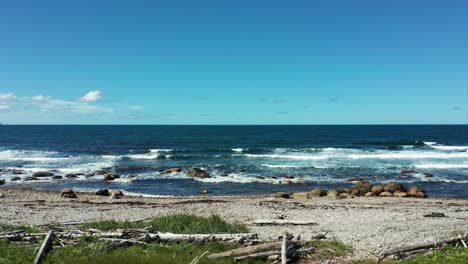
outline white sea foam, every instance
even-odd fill
[[[323,156],[313,155],[315,156],[309,155],[288,155],[268,154],[246,154],[243,156],[251,158],[264,158],[283,159],[303,160],[324,160],[329,158],[329,156]]]
[[[445,146],[433,145],[430,147],[435,149],[442,150],[458,150],[456,151],[468,150],[468,146]]]
[[[174,150],[172,149],[150,149],[149,151],[153,153],[166,152],[170,152]]]
[[[416,164],[413,166],[417,168],[428,169],[464,169],[468,168],[468,164],[459,163],[455,164],[437,163],[423,163],[421,164]]]
[[[272,168],[298,168],[303,167],[305,166],[295,165],[287,165],[271,164],[261,164],[261,166]]]
[[[230,149],[234,152],[242,152],[246,150],[242,148],[232,148],[234,149]]]
[[[371,152],[364,154],[352,154],[347,157],[354,159],[440,159],[461,158],[468,158],[468,152],[456,153],[445,153],[433,152],[411,151],[402,151],[398,152]]]
[[[127,157],[134,159],[157,159],[159,156],[159,154],[153,154],[149,153],[147,154],[141,154],[127,155]]]
[[[437,142],[422,142],[426,145],[431,146],[437,144]]]

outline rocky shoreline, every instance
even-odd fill
[[[282,219],[302,221],[312,221],[318,224],[313,226],[248,226],[252,231],[258,233],[262,239],[268,240],[281,235],[285,231],[295,234],[301,234],[304,238],[318,232],[328,232],[330,236],[351,245],[360,256],[375,256],[384,250],[398,246],[411,244],[451,237],[455,233],[468,233],[468,200],[460,199],[427,198],[423,199],[377,196],[373,197],[353,196],[353,199],[342,199],[340,192],[335,199],[334,195],[320,197],[310,197],[291,194],[286,199],[283,195],[214,197],[207,196],[185,197],[145,197],[128,195],[118,191],[102,191],[99,196],[94,193],[77,192],[65,189],[63,193],[53,191],[19,187],[0,187],[2,210],[0,217],[0,223],[37,225],[71,221],[81,222],[106,219],[125,220],[135,220],[149,218],[166,214],[183,213],[189,212],[197,215],[206,216],[216,214],[231,222],[240,222],[245,223],[260,219]],[[426,217],[432,213],[442,213],[432,215],[440,217]],[[355,187],[363,185],[367,188],[369,184],[361,183]]]

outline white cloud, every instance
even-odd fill
[[[93,91],[88,92],[86,95],[85,95],[79,99],[79,101],[86,102],[94,102],[100,100],[102,98],[101,91],[97,90]]]
[[[139,105],[133,105],[128,107],[132,110],[138,111],[136,110],[143,110],[143,107]]]
[[[13,93],[0,93],[0,110],[8,110],[14,106],[17,100],[17,96]]]
[[[47,101],[52,99],[52,97],[48,96],[40,95],[36,95],[38,96],[33,96],[32,99],[36,101]]]

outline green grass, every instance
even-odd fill
[[[151,220],[152,221],[133,223],[126,221],[118,221],[110,220],[87,223],[82,225],[83,228],[91,228],[98,229],[102,231],[106,231],[119,229],[136,228],[144,228],[149,227],[151,232],[166,232],[190,234],[227,233],[240,233],[249,232],[245,225],[236,223],[232,224],[226,222],[218,216],[214,215],[206,218],[185,214],[177,214],[175,215],[170,215],[158,217]]]
[[[352,252],[352,248],[349,246],[337,240],[313,240],[308,243],[309,245],[315,247],[320,250],[321,249],[327,249],[330,253],[332,255],[335,257],[344,256]]]
[[[0,264],[14,264],[12,263],[19,264],[27,263],[29,264],[33,262],[35,256],[36,248],[34,247],[24,246],[12,245],[4,241],[0,241]]]
[[[438,251],[434,251],[427,256],[419,256],[413,259],[402,261],[396,263],[409,264],[437,264],[441,263],[448,264],[464,264],[468,263],[468,249],[460,247],[456,248],[453,246],[445,246],[442,250]]]
[[[0,233],[5,232],[16,230],[25,230],[25,232],[32,233],[40,232],[40,230],[38,228],[30,226],[15,226],[13,225],[0,223]]]

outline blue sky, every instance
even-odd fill
[[[0,122],[22,124],[324,124],[423,124],[468,123],[468,0],[439,1],[425,0],[338,1],[334,0],[282,1],[267,0],[129,1],[32,1],[4,0],[0,3]]]

